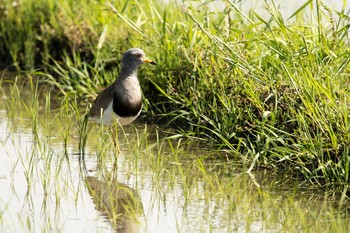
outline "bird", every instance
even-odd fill
[[[139,48],[129,48],[123,55],[121,62],[121,70],[119,75],[113,83],[102,91],[96,98],[89,112],[89,120],[101,123],[106,126],[110,126],[114,124],[115,118],[120,126],[124,126],[133,122],[140,115],[142,108],[142,92],[137,73],[138,67],[144,63],[148,63],[153,65],[157,65],[154,61],[146,57],[145,52]]]

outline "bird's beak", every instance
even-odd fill
[[[150,59],[146,58],[143,60],[143,62],[153,64],[151,65],[156,65],[156,63]]]

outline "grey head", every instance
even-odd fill
[[[127,67],[133,69],[137,68],[140,65],[144,63],[149,63],[153,65],[156,65],[156,63],[150,59],[147,58],[143,50],[138,48],[131,48],[125,52],[121,61],[121,64],[122,68],[126,68]]]

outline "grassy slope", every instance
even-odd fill
[[[183,134],[206,139],[216,147],[228,149],[233,156],[238,156],[254,165],[282,168],[316,183],[342,187],[348,187],[350,127],[348,119],[350,102],[349,93],[349,57],[347,25],[349,19],[340,13],[333,12],[319,1],[314,6],[311,1],[303,7],[313,10],[311,20],[304,21],[302,8],[289,20],[283,19],[272,3],[267,8],[269,16],[264,18],[253,12],[246,16],[228,1],[224,11],[211,13],[206,5],[186,7],[173,3],[163,6],[155,1],[118,1],[114,3],[115,9],[103,1],[48,1],[26,0],[21,5],[12,7],[12,1],[4,0],[0,12],[0,42],[2,62],[13,63],[19,68],[31,69],[42,66],[43,76],[67,94],[72,92],[87,98],[95,96],[98,90],[112,81],[114,71],[103,70],[103,65],[110,58],[120,59],[121,53],[130,47],[142,47],[150,57],[155,59],[159,65],[153,69],[142,67],[140,76],[149,77],[142,80],[144,88],[146,110],[143,115],[149,119],[157,119],[161,122],[169,122],[179,126]],[[338,13],[339,21],[333,18]]]

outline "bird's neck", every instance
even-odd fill
[[[137,73],[138,65],[130,65],[126,66],[122,65],[119,77],[123,78],[124,77],[128,77],[132,76],[137,77]]]
[[[123,93],[126,96],[133,96],[128,98],[141,98],[141,89],[137,75],[137,66],[134,67],[130,66],[122,66],[122,68],[119,76],[117,80],[116,79],[115,88],[119,93]]]

